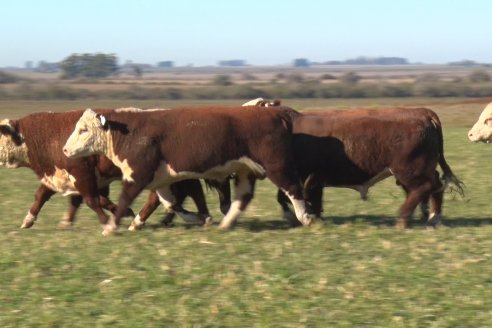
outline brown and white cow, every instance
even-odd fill
[[[89,109],[85,111],[65,145],[63,150],[66,155],[73,158],[99,154],[103,154],[112,160],[123,172],[123,188],[115,215],[115,224],[105,224],[103,233],[108,234],[115,230],[124,211],[144,188],[156,190],[162,201],[173,202],[169,195],[169,185],[174,182],[191,178],[226,179],[231,173],[236,173],[235,198],[228,212],[220,223],[219,228],[230,228],[252,199],[256,179],[268,177],[275,185],[285,192],[293,204],[297,219],[304,225],[310,225],[312,218],[306,211],[298,175],[293,162],[291,136],[291,119],[286,110],[272,109],[254,109],[246,111],[238,107],[201,107],[197,108],[181,108],[170,111],[132,112],[109,113],[101,115]]]
[[[432,209],[427,221],[429,225],[435,225],[440,222],[444,187],[439,178],[439,174],[436,170],[437,163],[441,167],[445,184],[452,183],[462,192],[461,182],[453,174],[444,157],[443,140],[441,123],[437,115],[432,110],[424,108],[415,108],[409,109],[398,108],[377,110],[357,110],[338,112],[320,112],[298,115],[293,119],[294,143],[294,153],[297,167],[304,183],[305,200],[311,204],[314,214],[320,216],[322,209],[322,197],[323,187],[347,187],[359,191],[364,200],[369,187],[393,174],[406,193],[406,200],[400,208],[398,226],[407,227],[411,216],[416,206],[422,202],[425,206],[430,198]],[[285,214],[289,215],[288,201],[279,193],[278,198]]]
[[[480,115],[477,121],[473,126],[468,133],[468,138],[469,136],[470,141],[477,142],[481,142],[490,143],[492,140],[492,103],[489,103],[484,109]]]
[[[35,200],[23,221],[21,228],[28,228],[33,225],[43,205],[57,192],[70,196],[70,204],[68,212],[63,218],[60,225],[65,226],[72,224],[77,210],[83,199],[98,215],[101,222],[106,223],[107,217],[100,207],[114,212],[117,206],[108,199],[110,181],[121,179],[121,171],[107,157],[98,155],[80,159],[68,159],[63,154],[62,147],[83,111],[74,111],[63,113],[35,113],[16,120],[3,119],[0,123],[0,164],[9,168],[27,167],[33,170],[41,182],[35,194]],[[186,196],[191,196],[195,202],[203,220],[209,217],[208,210],[199,180],[191,180],[178,183],[172,188],[180,205]],[[139,222],[144,222],[160,203],[155,194],[150,194],[146,204],[135,219]],[[125,215],[133,215],[130,209]],[[171,219],[169,214],[165,223]],[[110,110],[100,110],[105,113]]]

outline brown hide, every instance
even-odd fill
[[[364,197],[374,178],[385,169],[389,169],[406,192],[408,198],[399,211],[404,226],[408,225],[408,218],[419,201],[426,203],[430,195],[434,214],[440,214],[442,202],[442,185],[438,178],[436,167],[439,162],[443,172],[443,178],[448,182],[454,183],[461,190],[460,182],[453,174],[444,157],[442,130],[438,116],[431,110],[424,108],[390,108],[392,109],[313,112],[305,112],[300,116],[295,117],[293,122],[294,138],[294,151],[297,167],[305,185],[305,195],[313,207],[314,213],[319,216],[321,211],[322,187],[327,186],[340,186],[365,187],[359,190]],[[278,198],[286,211],[285,201],[280,193]]]
[[[94,209],[98,215],[101,222],[105,223],[107,218],[100,206],[111,211],[116,210],[116,205],[111,202],[108,197],[109,190],[108,185],[110,181],[121,178],[121,170],[106,157],[101,155],[95,155],[83,158],[69,159],[64,155],[62,150],[63,146],[83,112],[83,110],[60,113],[34,113],[17,120],[12,121],[17,133],[22,137],[28,149],[29,167],[33,170],[40,180],[47,176],[51,176],[55,174],[56,169],[65,170],[75,178],[75,187],[81,196],[71,196],[71,203],[66,223],[72,223],[76,211],[81,202],[80,198],[84,198],[90,207]],[[181,204],[188,195],[200,201],[196,204],[202,214],[208,217],[208,212],[199,181],[195,181],[179,184],[174,187]],[[27,228],[31,226],[44,203],[49,199],[54,192],[42,184],[35,195],[35,202],[30,209],[31,221],[25,222],[22,227]],[[143,223],[159,204],[157,197],[150,197],[140,214]],[[97,112],[105,114],[113,111],[101,109]],[[133,212],[129,209],[124,215],[133,216]]]
[[[211,106],[194,108],[187,107],[174,109],[170,111],[150,111],[137,113],[128,111],[112,112],[102,117],[88,113],[86,118],[88,126],[93,124],[95,120],[100,120],[100,126],[93,130],[100,140],[97,144],[107,143],[110,149],[96,148],[88,152],[108,151],[127,173],[116,216],[116,225],[118,225],[120,207],[129,205],[143,188],[157,190],[162,196],[170,183],[192,177],[225,179],[232,173],[239,173],[236,182],[246,189],[240,191],[240,197],[235,199],[241,203],[228,212],[220,227],[228,228],[234,223],[238,213],[243,211],[253,196],[254,179],[267,177],[280,188],[288,193],[297,205],[296,211],[297,219],[304,224],[309,224],[311,219],[305,212],[299,177],[295,168],[292,153],[292,140],[291,121],[298,113],[289,108],[270,108],[251,107],[246,110],[242,107],[220,107]],[[86,146],[77,143],[78,130],[77,126],[65,147],[66,154],[76,157],[76,151]],[[115,229],[107,225],[105,232],[110,233]],[[110,136],[100,130],[109,129]],[[232,162],[239,166],[227,166]],[[248,165],[243,167],[245,158]]]

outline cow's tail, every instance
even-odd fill
[[[435,112],[432,118],[432,122],[436,128],[438,133],[439,143],[439,160],[438,162],[443,172],[441,179],[443,183],[443,190],[450,186],[450,192],[456,192],[462,197],[464,197],[464,183],[459,179],[455,176],[445,159],[444,152],[444,145],[442,127],[441,123],[437,115]]]

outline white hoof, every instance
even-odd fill
[[[305,213],[302,217],[301,223],[305,226],[310,226],[315,220],[315,216],[311,214]]]
[[[61,220],[58,224],[58,228],[63,229],[69,228],[73,226],[73,223],[69,221],[65,220]]]
[[[103,226],[102,236],[108,236],[114,234],[114,233],[117,229],[116,225],[115,224],[111,222]]]
[[[209,216],[210,217],[205,218],[203,225],[204,227],[211,226],[213,223],[213,218]]]
[[[27,229],[33,226],[35,221],[33,220],[24,220],[23,223],[22,223],[20,228],[23,229]]]
[[[129,231],[135,231],[139,230],[143,227],[144,223],[145,222],[142,222],[139,215],[137,215],[132,221],[129,227],[128,228]]]

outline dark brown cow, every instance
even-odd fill
[[[63,155],[62,147],[83,111],[75,111],[63,113],[37,113],[15,120],[4,119],[0,123],[0,164],[11,168],[22,167],[29,167],[36,173],[41,183],[35,194],[35,200],[22,223],[22,228],[28,228],[33,225],[43,205],[55,192],[60,192],[66,195],[70,195],[70,204],[68,212],[61,221],[62,226],[70,225],[74,222],[75,214],[83,199],[98,215],[101,222],[106,224],[107,218],[101,207],[114,212],[117,206],[108,199],[110,181],[121,179],[121,171],[106,156],[92,156],[81,159],[69,159]],[[188,180],[172,186],[179,207],[182,203],[185,197],[190,196],[195,200],[202,221],[210,216],[199,180]],[[155,194],[150,194],[147,203],[135,220],[143,222],[159,204],[159,200]],[[133,215],[130,209],[125,215]],[[109,110],[100,111],[105,113]]]
[[[311,224],[311,216],[307,214],[298,175],[293,162],[291,136],[291,120],[287,110],[277,109],[253,109],[245,111],[238,107],[202,107],[200,108],[182,108],[169,111],[114,112],[100,115],[91,110],[86,110],[76,125],[64,148],[65,155],[72,157],[89,156],[95,154],[103,154],[112,160],[123,172],[123,188],[115,215],[115,224],[105,224],[103,233],[108,234],[115,230],[124,211],[144,188],[156,190],[162,201],[173,202],[169,194],[169,185],[174,182],[191,178],[225,179],[232,173],[236,173],[235,199],[219,227],[230,228],[253,197],[254,184],[257,178],[267,177],[288,195],[294,206],[297,219],[306,225]]]
[[[444,189],[436,169],[437,163],[441,167],[445,184],[452,183],[462,192],[461,182],[453,174],[444,157],[442,129],[439,118],[432,110],[424,108],[398,109],[358,110],[338,112],[319,112],[296,115],[293,121],[294,139],[294,151],[297,167],[304,183],[305,200],[311,204],[313,213],[319,217],[322,210],[322,192],[324,186],[346,187],[358,190],[364,199],[372,185],[394,174],[398,184],[405,190],[407,197],[400,209],[398,225],[404,227],[409,226],[409,220],[416,206],[421,202],[426,205],[430,198],[432,211],[427,221],[429,225],[435,225],[440,221]],[[278,197],[285,214],[289,215],[288,201],[279,192]]]

